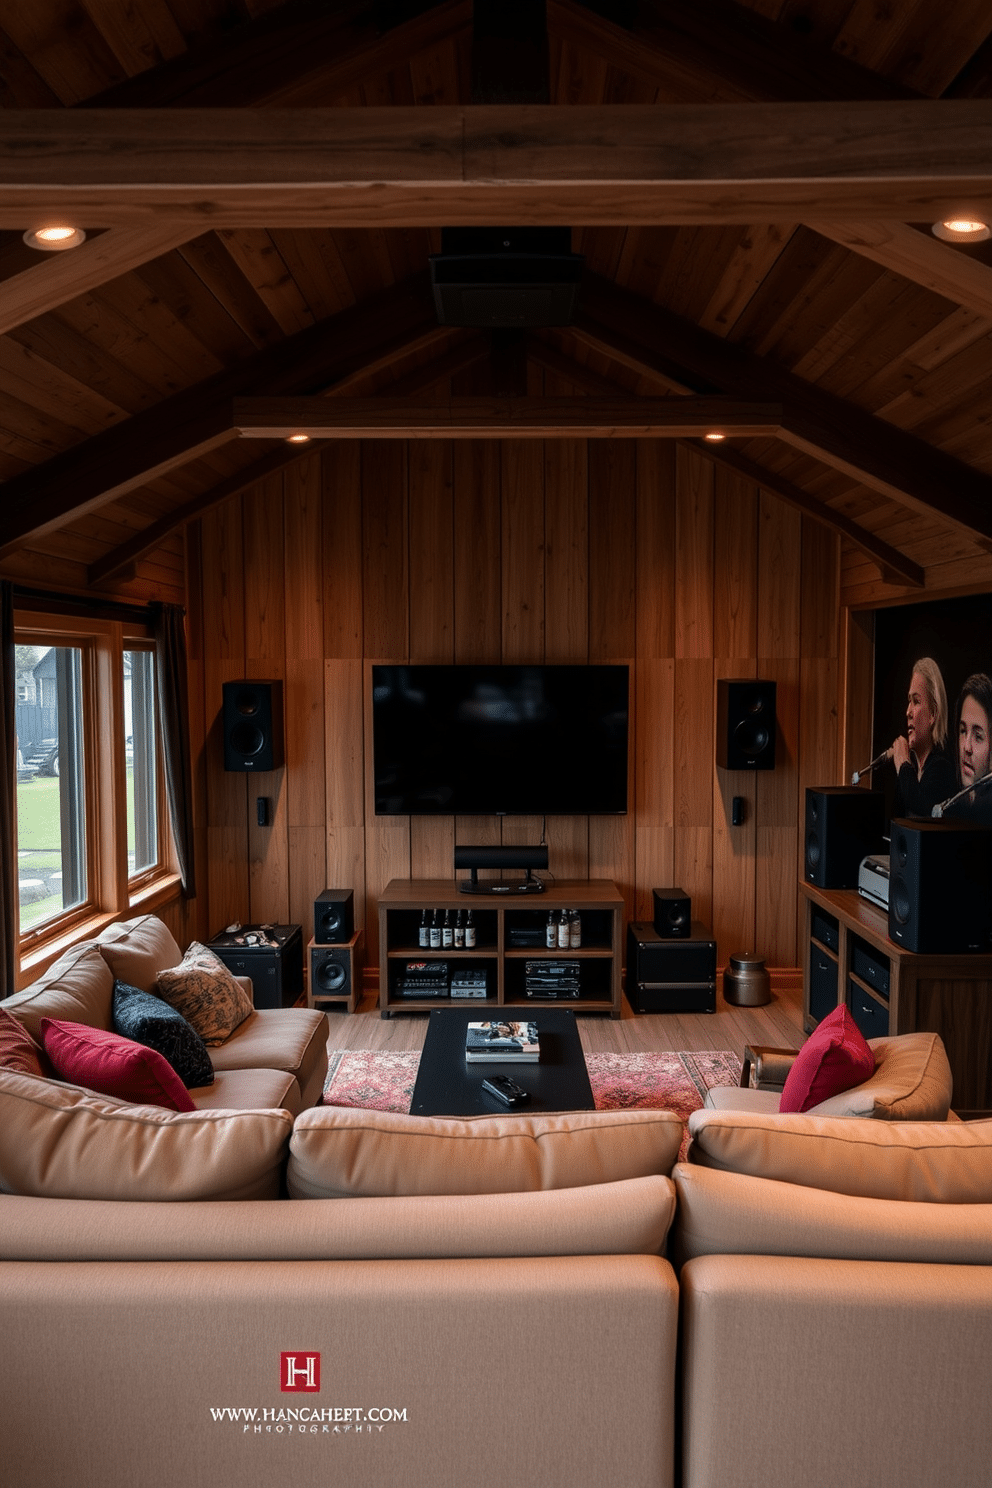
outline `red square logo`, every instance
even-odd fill
[[[294,1392],[317,1393],[320,1389],[320,1352],[296,1351],[294,1352],[282,1352],[280,1356],[280,1388],[282,1392]]]

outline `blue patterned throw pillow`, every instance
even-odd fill
[[[213,1084],[214,1072],[207,1049],[202,1039],[181,1014],[162,999],[116,980],[113,989],[112,1019],[115,1032],[155,1050],[164,1056],[187,1088]]]

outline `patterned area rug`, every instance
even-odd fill
[[[742,1063],[731,1051],[698,1051],[694,1052],[590,1053],[585,1058],[597,1110],[668,1109],[686,1121],[690,1113],[703,1105],[706,1089],[718,1085],[737,1085]],[[420,1058],[419,1051],[332,1050],[322,1104],[407,1113],[410,1106]]]

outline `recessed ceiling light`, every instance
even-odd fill
[[[42,251],[61,251],[77,247],[85,241],[86,233],[82,229],[62,224],[54,224],[27,231],[23,234],[23,240],[29,247]]]
[[[727,437],[723,432],[713,431],[705,434],[704,439],[709,442],[722,442]]]
[[[977,219],[953,218],[932,224],[932,234],[945,241],[954,242],[977,242],[987,240],[992,234],[989,224]]]
[[[299,444],[309,442],[310,438],[308,434],[300,432],[287,437],[287,442]]]

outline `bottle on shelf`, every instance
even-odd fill
[[[476,944],[476,929],[473,912],[470,908],[466,913],[465,928],[465,948],[474,948]]]
[[[429,939],[431,948],[440,948],[442,937],[442,915],[440,909],[436,909],[430,926],[430,930]]]
[[[569,937],[568,944],[570,949],[577,949],[581,947],[582,940],[581,925],[581,916],[578,909],[571,909],[568,913]]]
[[[567,949],[569,945],[569,929],[568,914],[567,910],[563,908],[560,913],[557,925],[557,947],[560,949]]]
[[[445,913],[442,928],[442,948],[452,948],[454,941],[454,937],[453,933],[454,927],[453,922],[454,918],[451,909],[447,909]]]
[[[422,948],[428,948],[430,944],[430,920],[429,911],[425,908],[422,912],[418,933],[418,945]]]
[[[456,914],[454,926],[454,948],[464,948],[465,944],[465,934],[464,911],[460,908]]]
[[[546,945],[548,949],[556,949],[558,942],[558,929],[556,921],[555,912],[549,910],[546,931]]]

